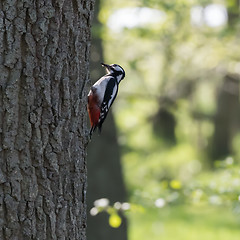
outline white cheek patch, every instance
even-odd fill
[[[118,74],[117,79],[118,84],[120,82],[122,78],[122,74],[120,75],[119,76]]]

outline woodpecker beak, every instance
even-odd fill
[[[103,63],[100,64],[108,70],[110,70],[110,65]]]
[[[107,64],[103,63],[100,64],[104,67],[105,67],[105,68],[107,72],[108,75],[111,71],[111,66]]]

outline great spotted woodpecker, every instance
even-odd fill
[[[112,64],[110,65],[102,63],[102,66],[105,67],[107,74],[100,78],[91,88],[88,95],[88,103],[87,108],[91,125],[90,138],[97,126],[100,133],[101,131],[102,125],[107,115],[109,110],[117,95],[118,91],[118,86],[121,80],[125,77],[125,73],[124,69],[120,66],[116,64]]]

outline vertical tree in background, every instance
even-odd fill
[[[217,100],[217,108],[216,112],[214,116],[214,131],[212,139],[211,149],[211,156],[213,160],[223,159],[228,156],[232,154],[232,141],[234,137],[240,129],[240,125],[239,121],[240,117],[239,89],[239,75],[233,75],[227,74],[224,79],[223,83],[219,90]]]
[[[126,194],[123,180],[120,155],[120,147],[117,140],[117,131],[112,112],[110,111],[104,124],[101,136],[98,136],[97,132],[93,135],[92,140],[88,147],[88,194],[87,201],[89,210],[93,207],[93,203],[96,199],[103,198],[108,198],[112,203],[118,201],[122,202],[126,200]],[[108,214],[102,213],[96,216],[88,215],[88,223],[87,234],[88,240],[123,240],[127,239],[126,220],[124,220],[120,227],[115,229],[109,226],[108,219]],[[91,79],[93,83],[100,77],[106,73],[100,64],[103,60],[103,53],[102,42],[100,37],[100,33],[102,26],[98,19],[101,1],[97,0],[95,6],[95,12],[93,24],[93,34],[91,56]],[[116,59],[116,63],[118,63],[118,59]]]
[[[240,4],[239,0],[228,0],[226,1],[228,16],[228,28],[232,30],[236,30],[235,27],[238,27],[239,21],[239,10]]]
[[[0,82],[0,220],[0,239],[42,239],[82,239],[86,239],[86,148],[87,140],[85,136],[86,124],[86,83],[89,77],[90,27],[90,22],[93,10],[94,0],[59,1],[49,0],[19,0],[13,1],[7,0],[0,3],[0,69],[1,73]]]
[[[223,159],[229,155],[233,154],[232,147],[232,142],[234,138],[240,129],[240,125],[239,121],[240,117],[240,107],[239,96],[240,78],[239,74],[232,74],[231,72],[227,72],[225,76],[223,76],[223,82],[219,88],[216,100],[217,104],[216,112],[214,115],[213,123],[214,125],[214,132],[211,140],[210,151],[210,156],[213,161]],[[240,11],[239,6],[240,2],[237,0],[226,0],[227,7],[228,19],[228,26],[226,32],[228,34],[231,36],[237,34],[239,27],[239,15]],[[232,59],[239,61],[239,56],[237,55]]]

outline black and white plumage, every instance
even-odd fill
[[[109,65],[102,63],[102,66],[106,67],[107,74],[98,80],[91,88],[88,95],[88,112],[91,124],[90,136],[97,126],[100,132],[101,131],[102,125],[107,116],[108,112],[116,97],[118,92],[118,86],[120,82],[125,76],[125,72],[123,68],[117,64],[113,64]]]

